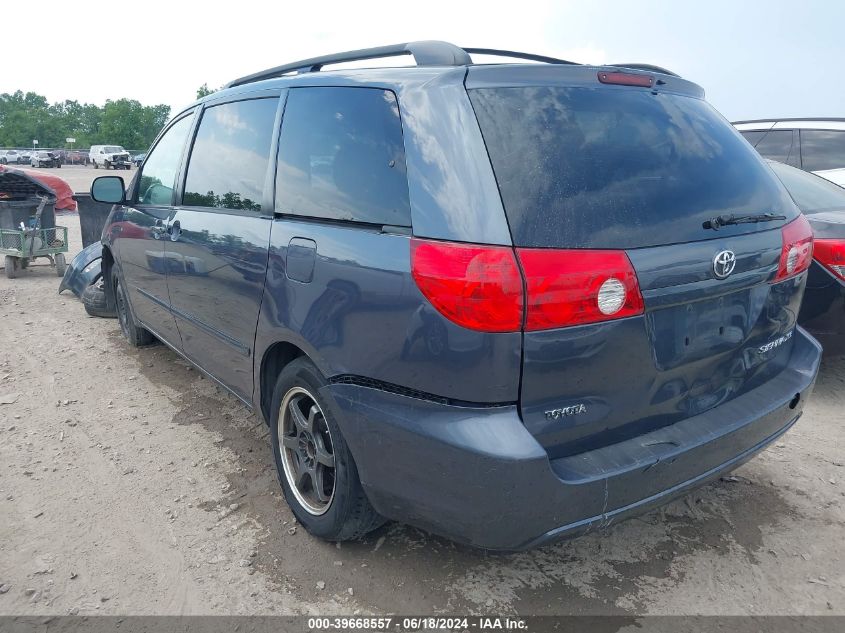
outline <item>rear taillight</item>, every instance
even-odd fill
[[[514,249],[508,247],[472,245],[414,239],[412,243],[412,274],[420,290],[437,310],[452,321],[469,329],[488,332],[518,331],[524,326],[525,331],[549,329],[609,320],[643,313],[643,301],[634,269],[624,251],[557,250],[547,249]]]
[[[814,257],[818,261],[826,268],[840,279],[845,280],[845,240],[821,239],[814,240]]]
[[[784,280],[804,272],[810,265],[813,255],[813,234],[809,223],[803,215],[782,227],[782,248],[777,275],[775,279],[775,283]]]
[[[469,329],[487,332],[502,332],[517,331],[521,328],[523,315],[523,290],[522,281],[512,247],[470,245],[413,239],[411,244],[412,262],[412,273],[417,285],[425,296],[438,311],[455,323]]]
[[[527,296],[525,330],[542,330],[616,319],[641,314],[643,310],[643,301],[634,269],[624,251],[525,249],[516,249],[526,282]]]

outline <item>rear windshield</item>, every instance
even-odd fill
[[[692,97],[637,89],[534,86],[530,87],[482,88],[469,90],[493,166],[515,244],[519,246],[587,248],[631,248],[709,239],[774,228],[783,222],[725,226],[717,232],[701,227],[706,220],[722,214],[753,214],[772,212],[794,218],[798,211],[774,175],[738,133],[705,101]]]
[[[773,161],[769,163],[775,173],[783,183],[798,206],[804,213],[810,214],[839,209],[845,209],[845,189],[816,175]]]

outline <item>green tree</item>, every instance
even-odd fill
[[[40,147],[65,148],[67,136],[76,138],[75,147],[83,148],[96,143],[119,144],[131,149],[146,149],[169,118],[170,108],[166,105],[144,106],[135,100],[124,99],[110,100],[102,107],[72,100],[50,104],[41,94],[17,92],[0,94],[0,147],[30,147],[33,139],[38,139]]]
[[[219,89],[213,89],[208,87],[207,83],[202,83],[204,84],[197,89],[196,98],[201,99],[206,96],[212,94]]]

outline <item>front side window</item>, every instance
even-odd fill
[[[188,164],[183,205],[260,212],[278,102],[278,98],[265,98],[228,103],[207,108],[203,114]]]
[[[845,168],[845,131],[837,130],[801,130],[802,168],[811,171],[816,171]]]
[[[186,116],[171,126],[150,153],[140,177],[138,193],[139,203],[144,204],[163,206],[172,205],[173,190],[183,150],[191,125],[192,116]]]
[[[410,226],[410,212],[404,148],[398,104],[395,95],[387,90],[367,88],[319,87],[291,89],[286,104],[280,139],[276,188],[276,209],[282,213],[317,218],[396,226]]]

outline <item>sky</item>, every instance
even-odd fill
[[[500,2],[472,2],[424,0],[418,2],[316,1],[309,2],[146,0],[116,4],[83,0],[46,0],[2,3],[4,61],[0,67],[0,92],[35,91],[52,102],[70,99],[102,105],[106,99],[133,98],[146,105],[169,104],[175,112],[192,101],[200,84],[218,87],[236,77],[287,62],[333,52],[424,39],[441,39],[465,46],[520,50],[588,63],[644,62],[664,66],[704,87],[708,100],[730,120],[760,118],[845,116],[845,3],[840,0],[747,0],[673,1],[659,0],[579,0]],[[27,25],[11,30],[7,25]]]

